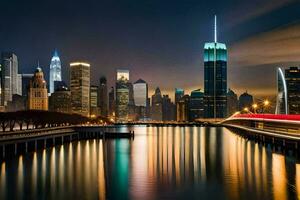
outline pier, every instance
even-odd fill
[[[116,128],[113,126],[106,126],[108,127],[100,126],[67,126],[65,127],[57,127],[40,129],[36,129],[20,131],[14,131],[2,133],[0,135],[0,158],[4,159],[5,158],[22,154],[40,149],[43,149],[62,144],[78,140],[93,139],[116,139],[121,138],[134,139],[134,132],[117,132],[110,129]]]

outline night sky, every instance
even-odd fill
[[[68,81],[68,68],[71,61],[86,61],[91,63],[92,77],[92,83],[96,84],[101,75],[107,76],[111,86],[115,80],[115,69],[120,68],[129,68],[132,82],[141,78],[149,83],[151,91],[158,85],[163,92],[168,92],[172,94],[175,87],[180,87],[188,91],[192,89],[203,88],[203,50],[204,42],[213,40],[213,18],[215,13],[218,17],[218,40],[227,44],[229,51],[228,76],[228,86],[239,94],[246,91],[257,96],[274,95],[276,90],[276,66],[300,65],[300,0],[254,0],[250,1],[232,0],[206,1],[202,0],[190,1],[135,0],[119,1],[110,0],[106,1],[49,0],[2,0],[0,4],[1,9],[0,42],[0,51],[14,51],[18,57],[20,73],[32,73],[36,67],[38,61],[48,77],[50,60],[54,49],[58,49],[61,58],[63,71],[63,78]]]

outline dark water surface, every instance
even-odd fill
[[[280,200],[300,198],[300,163],[292,157],[288,157],[272,151],[251,141],[246,140],[224,128],[182,127],[132,127],[136,134],[134,140],[123,139],[111,140],[92,140],[75,142],[40,151],[0,162],[0,199],[149,199],[266,199],[276,199]],[[120,127],[121,130],[126,131],[127,127]]]

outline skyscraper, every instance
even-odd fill
[[[226,45],[222,43],[217,43],[217,26],[216,15],[215,18],[215,33],[214,42],[205,43],[204,48],[204,108],[204,116],[207,118],[226,118],[227,100],[226,94],[227,92],[227,52]]]
[[[133,84],[133,87],[134,101],[135,103],[137,116],[139,120],[145,120],[147,117],[147,110],[148,92],[148,85],[144,80],[140,79]]]
[[[17,74],[17,93],[15,93],[21,96],[22,96],[22,74]]]
[[[173,102],[171,102],[171,100],[169,96],[170,95],[163,95],[162,100],[162,120],[165,121],[174,121],[176,117],[175,116],[175,112],[176,108]]]
[[[286,83],[285,76],[282,69],[280,68],[278,68],[277,71],[277,91],[276,108],[275,113],[278,114],[287,114],[289,113],[288,108],[288,102],[287,87]]]
[[[18,61],[17,56],[13,53],[7,52],[3,52],[1,58],[1,105],[2,105],[6,106],[8,101],[12,101],[12,96],[13,94],[17,94],[18,80]]]
[[[176,105],[176,111],[177,109],[176,115],[177,113],[176,119],[177,121],[182,122],[189,121],[189,112],[190,96],[188,95],[184,95],[184,96],[180,98]]]
[[[285,70],[285,77],[287,90],[288,108],[288,113],[291,114],[300,114],[300,68],[296,67],[289,67],[289,68]]]
[[[228,88],[227,97],[227,112],[228,116],[231,116],[232,115],[239,110],[238,107],[238,99],[237,94],[235,94],[233,90],[229,89]]]
[[[54,92],[55,91],[54,82],[57,81],[62,81],[61,70],[61,62],[59,57],[58,54],[57,50],[55,50],[53,56],[51,60],[50,67],[49,87],[49,92],[50,94]]]
[[[115,92],[114,87],[111,87],[111,89],[109,93],[109,117],[113,119],[114,119],[115,115]]]
[[[45,81],[43,72],[41,68],[39,67],[38,67],[35,72],[34,75],[31,80],[29,85],[28,98],[28,109],[31,110],[48,110],[48,97],[46,81]]]
[[[192,91],[191,94],[189,102],[189,112],[188,110],[189,117],[189,121],[195,121],[196,119],[203,118],[204,116],[204,107],[203,103],[204,99],[204,93],[199,89]]]
[[[184,95],[184,90],[180,88],[175,88],[175,103],[176,105],[178,101],[179,103],[179,101]]]
[[[89,63],[79,62],[74,62],[70,64],[70,84],[71,98],[72,112],[75,113],[80,114],[84,116],[89,116],[90,112],[90,65]]]
[[[99,90],[98,86],[90,86],[90,116],[95,117],[100,115],[100,110],[98,106],[98,100]]]
[[[129,76],[129,70],[119,70],[121,69],[117,70],[117,74],[116,91],[116,121],[119,122],[123,123],[128,121],[129,109],[129,90],[128,86]]]
[[[52,111],[66,113],[70,113],[72,112],[71,101],[71,93],[69,89],[64,85],[61,86],[57,87],[54,92],[53,92],[49,98],[49,109]]]
[[[21,74],[22,76],[22,96],[26,96],[27,98],[28,93],[28,89],[30,81],[33,76],[33,74]]]
[[[160,89],[157,87],[155,91],[154,95],[152,95],[151,112],[151,119],[157,121],[161,121],[163,120],[162,111],[163,113],[162,101],[162,97]]]
[[[101,115],[105,117],[109,116],[108,115],[108,102],[107,104],[108,99],[107,88],[107,82],[106,77],[102,76],[104,77],[101,77],[99,81],[100,81],[98,97],[98,106],[100,109]]]

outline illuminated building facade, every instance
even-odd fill
[[[89,116],[90,112],[90,65],[89,63],[79,62],[74,62],[70,64],[70,82],[71,100],[72,112],[78,114],[85,116]]]
[[[55,90],[54,82],[57,81],[62,81],[61,70],[61,63],[60,59],[58,55],[58,53],[55,49],[53,56],[51,60],[50,67],[49,87],[49,93],[52,94]]]
[[[175,103],[176,105],[178,101],[179,103],[179,101],[184,95],[184,90],[180,88],[175,88]]]
[[[226,97],[227,91],[227,52],[226,45],[222,43],[217,43],[216,24],[216,16],[215,18],[215,41],[213,42],[205,43],[204,48],[204,114],[205,118],[224,118],[228,115],[226,114],[227,108],[227,95]]]
[[[129,76],[129,70],[117,70],[117,74],[116,91],[116,121],[120,123],[128,122],[129,110],[129,90],[128,86]]]
[[[189,109],[190,97],[189,95],[185,95],[177,102],[176,107],[177,112],[175,113],[177,114],[176,118],[178,122],[184,122],[189,121]]]
[[[31,110],[48,110],[48,97],[46,81],[45,81],[43,72],[41,68],[39,67],[38,67],[35,72],[29,84],[28,97],[28,109]]]
[[[193,91],[192,91],[190,96],[189,105],[189,112],[188,110],[189,117],[189,121],[195,121],[196,119],[203,118],[204,116],[204,93],[200,90],[202,89],[198,89]]]
[[[289,68],[285,70],[285,76],[287,91],[288,113],[291,114],[300,114],[300,68],[296,67],[289,67]]]
[[[18,60],[17,56],[13,53],[8,52],[4,52],[1,56],[1,104],[2,106],[6,106],[8,101],[12,101],[12,98],[13,94],[18,94]]]
[[[91,117],[95,117],[100,115],[100,110],[98,106],[98,96],[99,94],[98,89],[99,91],[98,86],[91,86],[90,89],[90,115]]]
[[[148,103],[147,105],[148,97],[148,85],[144,80],[140,79],[133,84],[134,103],[135,103],[137,118],[140,120],[145,120],[147,117],[147,109]]]

